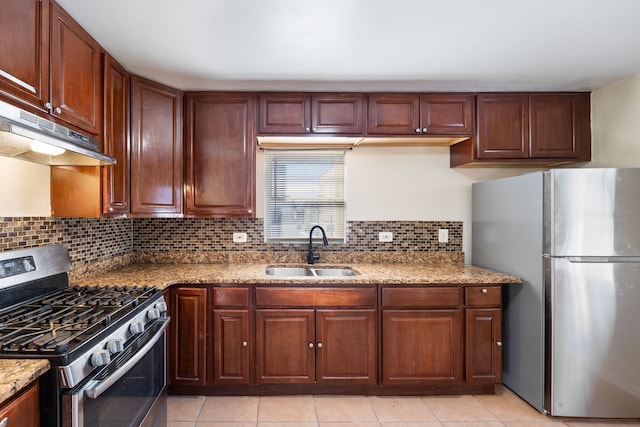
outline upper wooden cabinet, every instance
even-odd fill
[[[101,76],[100,59],[101,49],[98,43],[85,31],[58,5],[48,0],[5,0],[2,5],[2,24],[0,28],[0,39],[8,42],[0,44],[0,90],[7,99],[19,102],[32,111],[48,114],[82,130],[98,136],[101,130]]]
[[[103,177],[102,184],[103,188],[102,213],[107,216],[118,216],[127,215],[129,208],[129,177],[130,173],[129,160],[129,91],[130,77],[126,70],[107,54],[104,54],[104,114],[103,151],[117,159],[117,164],[102,167]]]
[[[371,135],[419,135],[423,136],[436,135],[471,135],[473,131],[473,96],[462,94],[427,94],[423,95],[403,94],[375,94],[369,96],[368,109],[367,133]]]
[[[591,160],[590,109],[590,93],[532,93],[500,94],[480,94],[476,96],[477,125],[475,141],[466,141],[451,147],[451,166],[516,164],[520,163],[555,164]]]
[[[299,94],[267,93],[260,95],[258,134],[292,135],[315,134],[339,135],[346,134],[362,135],[364,128],[364,94],[342,94],[334,93],[312,94]]]
[[[136,216],[182,216],[183,158],[182,129],[182,92],[139,77],[131,76],[131,83],[131,188],[131,200],[130,213]]]
[[[199,92],[186,94],[186,137],[185,146],[186,160],[185,216],[227,217],[255,217],[255,143],[254,120],[254,96],[250,94],[232,93],[228,94]]]

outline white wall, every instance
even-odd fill
[[[0,217],[43,216],[50,216],[51,212],[50,205],[50,171],[48,166],[40,165],[21,160],[13,159],[0,156]]]

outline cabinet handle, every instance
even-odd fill
[[[415,131],[417,133],[421,133],[421,129],[420,128],[416,128]]]
[[[242,341],[242,347],[246,347],[248,346],[248,342],[246,341]]]
[[[56,113],[59,114],[63,111],[62,110],[60,107],[56,107],[55,110]]]
[[[314,348],[314,344],[310,342],[308,345],[310,349],[311,347],[311,349]]]
[[[496,343],[498,347],[502,347],[503,343],[501,341],[497,341]]]
[[[484,294],[488,293],[488,290],[485,288],[484,288],[480,291]]]
[[[427,133],[428,131],[428,130],[426,127],[422,129],[422,133]]]
[[[324,345],[320,342],[316,344],[318,345],[317,346],[318,348],[322,348],[323,346]]]
[[[114,208],[112,207],[108,207],[107,210],[109,212],[113,212],[114,210]]]
[[[6,417],[1,420],[0,421],[0,427],[6,427],[8,425],[9,419],[10,418]]]
[[[45,108],[50,111],[52,108],[52,104],[50,102],[46,102],[44,105]]]

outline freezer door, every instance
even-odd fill
[[[640,332],[640,262],[589,262],[585,259],[549,258],[551,281],[548,302],[551,344],[547,350],[547,361],[551,378],[546,384],[545,397],[545,409],[555,416],[640,418]]]
[[[555,256],[640,256],[640,168],[614,169],[582,169],[555,169],[549,172],[544,179],[551,180],[547,187],[550,194],[546,195],[545,202],[551,204],[550,209],[544,209],[551,217],[551,225],[549,238],[545,240],[545,253]]]

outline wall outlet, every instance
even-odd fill
[[[233,235],[233,242],[236,243],[246,243],[247,241],[247,233],[243,232],[234,232]]]
[[[439,229],[438,238],[438,242],[441,243],[448,243],[448,229]]]
[[[393,233],[391,232],[379,232],[379,242],[392,242],[393,240]]]

